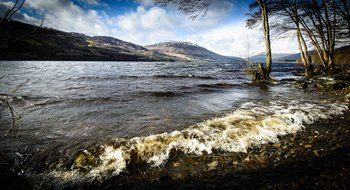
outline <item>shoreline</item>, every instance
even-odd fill
[[[122,189],[228,189],[236,188],[245,189],[282,189],[319,188],[325,188],[346,189],[350,184],[350,138],[350,129],[348,125],[350,122],[350,110],[347,110],[343,115],[337,116],[331,119],[321,120],[309,125],[297,133],[279,137],[279,142],[264,144],[257,148],[250,148],[247,153],[213,153],[212,155],[198,156],[185,156],[180,153],[173,153],[176,155],[162,168],[150,168],[144,174],[141,170],[133,170],[129,168],[130,172],[126,175],[112,177],[109,179],[101,182],[97,181],[85,184],[76,184],[73,188],[82,186],[87,189],[107,189],[118,187]],[[339,86],[333,83],[330,85],[317,80],[310,83],[308,88],[301,88],[310,91],[316,91],[333,95],[342,99],[350,106],[350,91],[349,87],[338,88]],[[132,174],[142,173],[141,175],[133,176]],[[310,79],[303,79],[297,82]]]
[[[350,122],[350,113],[348,110],[344,115],[339,118],[335,118],[328,120],[320,121],[308,126],[303,130],[293,135],[288,135],[280,138],[280,143],[270,143],[263,145],[259,148],[250,149],[247,153],[234,153],[206,155],[204,157],[188,157],[176,156],[166,164],[162,171],[150,171],[138,177],[126,177],[116,176],[104,181],[101,183],[96,181],[92,183],[76,184],[73,189],[81,186],[87,189],[110,189],[113,185],[113,188],[138,189],[228,189],[236,188],[251,189],[259,188],[276,189],[282,188],[285,189],[314,188],[319,187],[326,188],[336,187],[336,189],[344,189],[350,185],[350,139],[348,138],[350,134],[350,130],[348,126]],[[179,170],[187,170],[180,173]],[[198,172],[201,168],[203,172]]]

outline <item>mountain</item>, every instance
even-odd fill
[[[210,61],[231,62],[237,60],[236,58],[233,58],[220,55],[202,47],[192,43],[187,42],[183,42],[171,41],[169,42],[164,42],[151,45],[145,46],[148,50],[156,51],[158,53],[166,55],[174,58],[183,60],[184,61]]]
[[[272,56],[272,60],[277,62],[283,60],[284,60],[284,58],[295,54],[279,53],[273,53]],[[255,62],[265,62],[266,58],[266,57],[265,53],[261,53],[257,55],[251,57],[250,59]]]
[[[94,61],[169,61],[174,59],[167,56],[162,55],[156,52],[148,50],[141,46],[110,37],[100,36],[95,36],[91,37],[83,34],[75,33],[69,33],[47,28],[39,28],[35,26],[15,21],[10,21],[3,26],[10,31],[10,38],[15,42],[0,51],[0,60],[71,60]]]
[[[287,62],[296,62],[300,57],[300,53],[295,53],[297,54],[291,54],[283,57],[277,58],[279,59],[274,61]]]

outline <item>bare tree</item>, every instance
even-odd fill
[[[344,23],[347,27],[347,31],[346,33],[348,38],[350,38],[350,1],[348,0],[338,0],[334,1],[337,13],[339,14],[341,21],[345,22]]]
[[[309,58],[307,42],[304,35],[300,20],[301,15],[300,12],[300,5],[303,0],[277,0],[268,5],[272,11],[270,11],[270,15],[275,18],[271,25],[274,35],[279,37],[283,37],[287,34],[291,32],[295,32],[295,36],[297,40],[298,46],[300,53],[301,60],[304,66],[305,70],[305,76],[309,76],[313,74],[313,67]]]
[[[265,59],[266,64],[265,69],[261,63],[259,67],[262,73],[263,79],[264,80],[270,80],[270,76],[272,64],[271,44],[270,27],[269,19],[269,15],[270,9],[269,11],[268,3],[271,1],[265,0],[256,0],[256,2],[252,3],[249,5],[250,13],[249,12],[250,17],[247,21],[247,26],[251,28],[251,27],[255,26],[258,22],[259,21],[261,21],[263,31],[264,35],[265,48],[266,60]]]
[[[336,40],[337,24],[337,18],[336,9],[335,5],[334,0],[324,0],[320,1],[314,0],[305,0],[301,5],[300,10],[302,14],[299,18],[302,26],[317,53],[318,54],[325,71],[329,74],[333,73],[335,68],[334,57],[334,53]]]

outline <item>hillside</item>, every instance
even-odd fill
[[[335,54],[334,59],[335,57],[335,63],[338,64],[350,64],[350,45],[346,45],[348,46],[345,46],[338,48],[335,50]],[[319,63],[320,61],[320,60],[317,53],[314,51],[313,50],[310,54],[311,58],[313,63]],[[298,59],[298,62],[300,62],[302,61]]]
[[[274,61],[285,62],[296,62],[300,57],[300,53],[295,53],[297,54],[290,54],[286,56],[281,57],[277,59],[274,59]]]
[[[19,39],[15,43],[11,43],[8,47],[3,49],[0,53],[0,60],[61,60],[104,61],[168,61],[173,59],[149,50],[141,46],[110,37],[100,36],[91,37],[83,34],[75,33],[69,33],[47,28],[36,28],[35,26],[15,21],[11,21],[4,26],[11,32],[12,41]]]
[[[252,60],[250,61],[259,62],[265,62],[266,58],[266,57],[265,53],[262,53],[258,54],[254,56],[253,55],[250,59]],[[272,53],[272,60],[275,61],[280,61],[281,59],[282,58],[288,56],[292,55],[291,54],[283,53]]]
[[[152,50],[165,55],[186,61],[212,61],[231,62],[237,60],[236,58],[233,58],[220,55],[202,47],[192,43],[186,42],[180,42],[172,41],[170,42],[166,42],[145,46],[148,50]]]
[[[349,46],[344,46],[336,49],[335,54],[335,63],[338,64],[350,64],[350,46],[348,45]],[[277,59],[273,59],[274,61],[289,62],[294,62],[301,63],[300,57],[300,53],[295,53],[297,54],[291,54]],[[320,61],[320,60],[317,53],[314,51],[310,51],[309,54],[313,63],[319,63]]]

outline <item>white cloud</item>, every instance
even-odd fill
[[[157,42],[172,39],[176,37],[175,30],[177,26],[177,21],[175,17],[167,13],[164,9],[157,7],[153,7],[148,9],[142,6],[139,6],[136,11],[130,12],[112,19],[109,23],[115,24],[118,28],[118,36],[135,43],[142,44],[154,43]]]
[[[249,51],[249,56],[255,55],[264,52],[264,47],[263,34],[259,29],[255,29],[251,30],[245,27],[245,22],[238,22],[224,25],[204,32],[192,35],[187,37],[186,40],[191,42],[196,43],[218,53],[225,55],[231,55],[243,57],[247,57]],[[283,39],[272,40],[272,49],[273,53],[295,53],[297,49],[297,45],[295,40],[291,37]]]
[[[194,20],[188,18],[173,7],[167,8],[154,6],[152,7],[139,6],[135,11],[128,12],[110,20],[109,23],[118,25],[119,30],[118,35],[129,41],[143,45],[160,42],[160,41],[177,40],[184,40],[185,38],[184,33],[192,33],[210,29],[211,28],[215,28],[227,15],[232,7],[228,4],[219,4],[214,7],[204,16],[200,16]],[[226,6],[220,11],[216,10],[221,6]]]
[[[52,0],[49,1],[45,0],[31,0],[25,2],[25,7],[36,10],[41,16],[45,18],[44,26],[50,27],[66,31],[74,32],[78,32],[85,33],[91,35],[105,35],[109,33],[103,17],[94,10],[93,9],[85,10],[77,5],[70,1]]]
[[[14,2],[10,1],[6,1],[4,2],[0,2],[0,4],[7,8],[12,8],[14,6]]]

